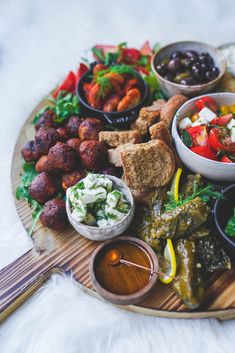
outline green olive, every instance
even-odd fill
[[[174,82],[179,83],[180,83],[181,80],[186,78],[190,77],[190,73],[188,72],[184,72],[182,73],[181,73],[175,76],[177,77],[174,78]]]

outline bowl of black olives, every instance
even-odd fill
[[[226,61],[221,52],[216,48],[204,43],[188,41],[173,43],[162,48],[152,57],[152,69],[156,76],[164,94],[168,97],[178,94],[182,94],[191,97],[210,92],[216,88],[222,79],[226,70]]]

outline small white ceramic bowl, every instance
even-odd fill
[[[135,206],[133,197],[131,192],[127,185],[120,179],[116,177],[109,175],[104,176],[108,178],[113,182],[114,187],[124,194],[131,205],[130,209],[126,216],[120,221],[111,226],[104,227],[92,226],[87,225],[82,223],[78,223],[74,221],[71,215],[71,210],[69,202],[66,197],[66,210],[68,217],[69,221],[74,228],[78,233],[91,240],[96,241],[101,241],[113,238],[123,233],[129,226],[134,216]]]
[[[176,113],[173,120],[172,127],[172,135],[174,142],[176,150],[179,156],[183,163],[187,168],[195,173],[199,173],[205,177],[212,180],[234,182],[235,180],[235,163],[224,163],[211,160],[200,156],[191,151],[183,142],[180,137],[178,131],[178,125],[179,119],[195,113],[197,110],[195,106],[195,101],[202,97],[206,96],[210,96],[216,101],[219,106],[224,105],[231,105],[235,104],[235,93],[214,93],[197,97],[190,100],[183,104],[180,108]]]

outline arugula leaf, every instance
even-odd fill
[[[99,61],[103,63],[105,60],[102,49],[99,49],[95,47],[91,47],[93,48],[91,49],[94,55],[95,56],[97,57]]]
[[[187,130],[182,130],[181,134],[182,140],[186,146],[190,148],[191,147],[193,146],[193,141],[191,136],[188,132]]]
[[[32,121],[32,124],[35,124],[33,125],[37,124],[38,121],[42,114],[47,110],[51,108],[49,105],[44,106],[42,109],[40,109],[36,115],[34,117]]]
[[[111,64],[116,62],[119,55],[119,53],[118,52],[114,53],[109,52],[105,54],[104,64],[108,66],[108,65],[112,65]]]
[[[76,115],[78,114],[80,110],[78,98],[77,96],[72,94],[73,93],[68,93],[65,91],[61,91],[58,95],[57,99],[53,102],[55,102],[55,107],[53,108],[57,116],[57,118],[53,120],[58,123],[60,123],[64,121],[70,117],[72,115]]]
[[[33,222],[28,232],[28,236],[32,235],[37,222],[42,212],[43,208],[43,206],[33,199],[29,193],[29,187],[31,183],[37,174],[36,170],[35,169],[35,163],[29,163],[23,162],[22,167],[24,172],[21,176],[21,182],[16,191],[16,199],[19,200],[21,199],[27,201],[28,205],[33,209],[32,216]]]
[[[148,86],[150,95],[152,101],[158,99],[164,98],[164,96],[161,90],[160,89],[159,83],[158,83],[157,79],[153,73],[151,73],[148,75],[143,76],[144,81],[145,81]]]
[[[229,236],[231,237],[235,237],[235,206],[234,208],[234,214],[228,221],[227,225],[225,229],[225,233]]]

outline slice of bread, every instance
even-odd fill
[[[136,130],[130,130],[128,131],[101,131],[99,134],[99,141],[101,141],[105,142],[108,146],[112,147],[116,147],[127,143],[131,143],[135,144],[136,143],[140,143],[142,139],[141,134]]]
[[[108,150],[108,159],[109,163],[117,167],[122,167],[122,165],[121,152],[126,150],[127,149],[134,144],[128,143],[127,144],[121,145],[115,148],[111,149]]]
[[[169,147],[161,140],[154,140],[147,143],[138,144],[134,145],[128,147],[125,151],[121,152],[121,155],[125,178],[128,186],[134,189],[145,189],[156,187],[163,186],[168,184],[172,178],[175,170],[175,161],[173,153]]]
[[[154,101],[152,105],[147,107],[143,107],[139,112],[139,116],[136,121],[132,124],[132,129],[136,129],[141,133],[139,134],[143,135],[147,134],[149,126],[153,125],[159,118],[160,114],[161,111],[166,102],[162,99],[157,99],[159,100]]]
[[[163,121],[161,121],[153,125],[149,128],[151,139],[152,140],[157,139],[161,140],[171,147],[172,145],[172,139],[168,129],[166,125]]]

